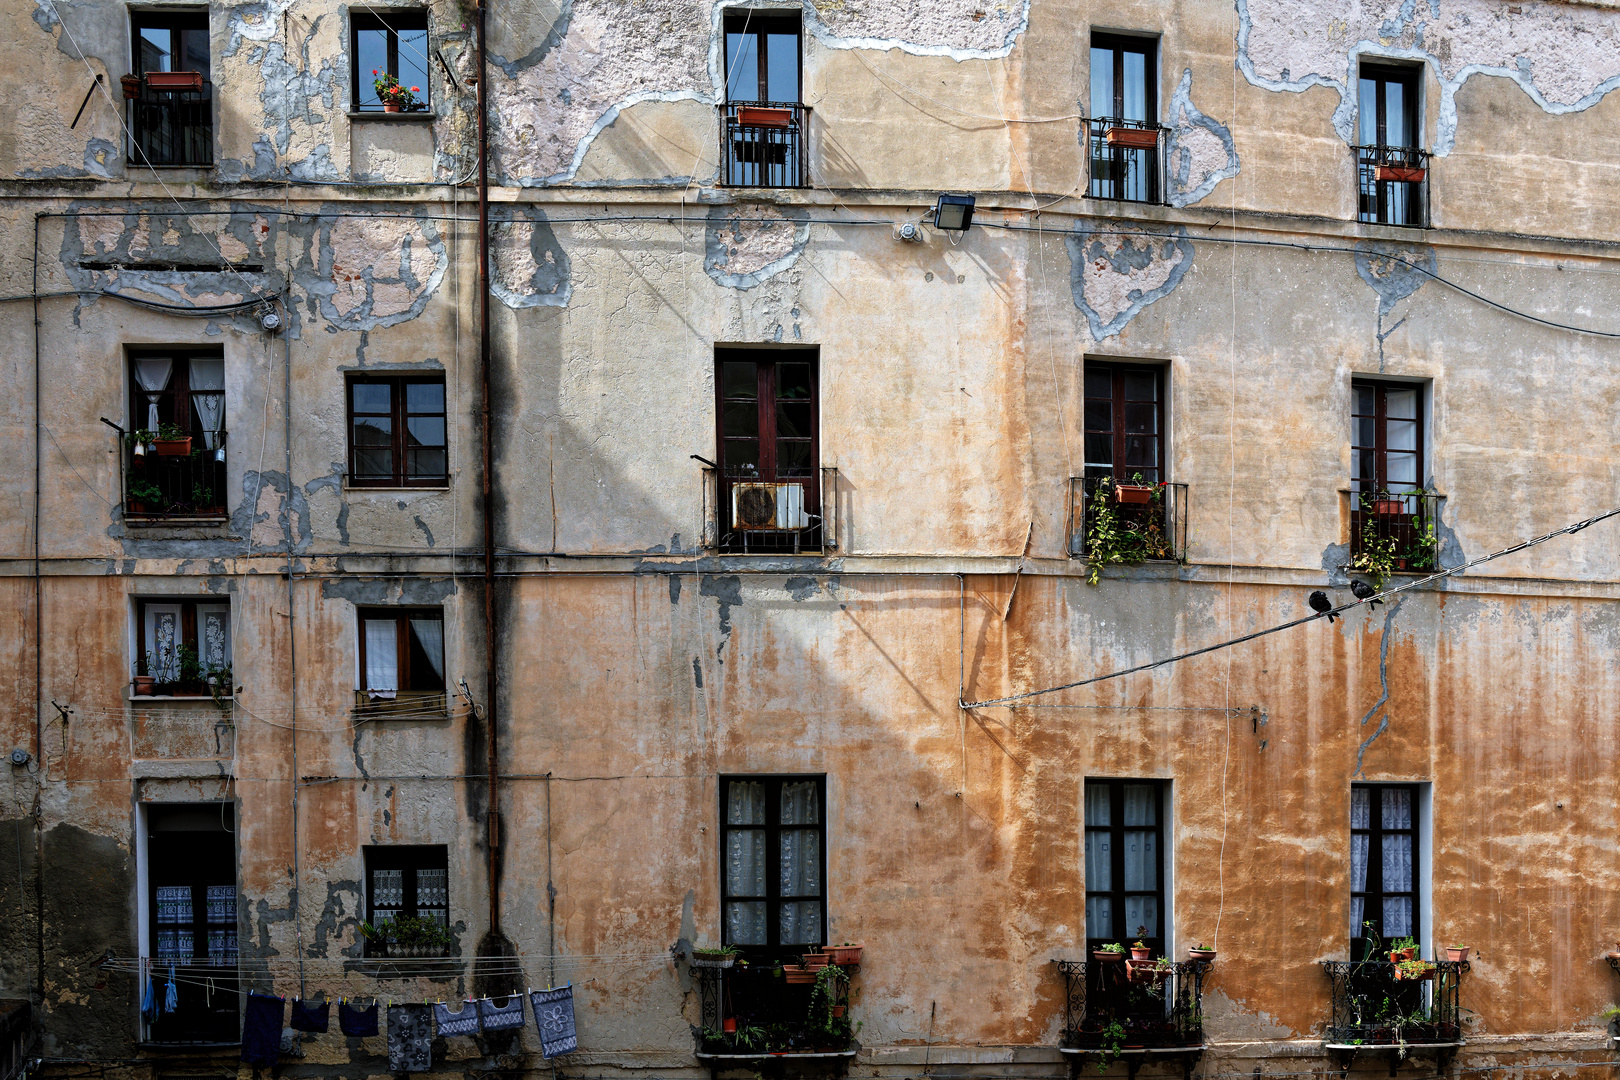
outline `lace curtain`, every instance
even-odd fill
[[[213,450],[218,444],[224,413],[224,375],[222,359],[192,359],[190,363],[189,385],[191,400],[201,422],[205,447]]]
[[[180,643],[181,614],[179,605],[147,604],[145,613],[146,671],[159,682],[175,682],[179,676],[179,666],[177,648]]]
[[[816,781],[784,782],[781,791],[779,896],[819,896],[821,891],[821,832],[819,828],[788,828],[794,825],[819,825],[819,791]],[[821,942],[821,905],[819,900],[784,901],[780,904],[779,941],[783,945],[817,943]]]
[[[199,647],[199,658],[205,672],[231,666],[231,648],[228,605],[199,606],[197,615]]]
[[[1157,789],[1151,784],[1125,784],[1123,792],[1124,889],[1128,892],[1145,892],[1151,895],[1126,895],[1125,900],[1125,932],[1133,938],[1139,936],[1159,937],[1159,912],[1155,893],[1159,885],[1158,872]]]
[[[145,393],[148,403],[148,416],[146,428],[155,433],[159,426],[159,413],[158,404],[163,390],[167,387],[172,371],[172,360],[168,358],[146,358],[137,360],[134,365],[134,375],[139,386]]]
[[[762,897],[766,896],[765,805],[765,784],[755,781],[732,781],[728,784],[727,824],[733,826],[761,826],[756,829],[731,828],[727,834],[726,869],[726,893],[735,897]],[[761,945],[766,943],[766,903],[762,900],[729,900],[726,905],[726,941],[740,945]]]
[[[1413,838],[1411,834],[1391,834],[1386,832],[1382,839],[1382,860],[1383,890],[1387,892],[1413,892]],[[1381,816],[1383,829],[1411,829],[1413,825],[1410,790],[1387,787],[1381,791]],[[1413,931],[1412,896],[1385,896],[1382,901],[1383,933],[1386,938],[1409,936]]]
[[[1110,791],[1107,785],[1087,784],[1085,788],[1085,845],[1084,858],[1085,887],[1088,891],[1107,891],[1113,888],[1111,834],[1089,828],[1112,825]],[[1112,936],[1114,922],[1111,896],[1088,896],[1086,903],[1086,933],[1089,938],[1107,938]]]
[[[366,655],[365,688],[369,690],[385,690],[392,691],[398,689],[398,666],[396,628],[394,619],[377,620],[368,618],[364,623]]]
[[[1351,833],[1351,888],[1353,893],[1365,892],[1367,883],[1367,869],[1370,846],[1370,839],[1367,835]],[[1370,827],[1370,792],[1364,788],[1354,788],[1351,794],[1351,829],[1366,829]],[[1351,902],[1350,937],[1357,938],[1363,936],[1366,917],[1364,897],[1353,896]]]

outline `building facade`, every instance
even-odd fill
[[[0,480],[9,821],[1,823],[0,960],[14,1046],[48,1076],[236,1074],[250,994],[408,1005],[571,987],[579,1049],[547,1060],[538,1029],[435,1037],[428,1071],[447,1074],[1045,1076],[1099,1066],[1120,1074],[1609,1070],[1619,914],[1615,521],[1426,580],[1612,507],[1620,299],[1620,12],[1610,3],[984,0],[775,2],[543,0],[514,4],[12,0],[3,13],[17,68],[0,145],[6,476]],[[391,1072],[387,1037],[345,1034],[280,1032],[284,1076],[367,1077]],[[864,947],[823,974],[800,958],[841,942]],[[1406,590],[1358,605],[1350,581]]]

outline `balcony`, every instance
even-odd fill
[[[1460,979],[1470,966],[1468,961],[1406,961],[1400,965],[1387,961],[1324,961],[1322,966],[1331,983],[1331,1017],[1324,1037],[1324,1048],[1334,1052],[1344,1069],[1357,1053],[1383,1051],[1393,1054],[1390,1067],[1416,1049],[1436,1052],[1441,1072],[1463,1042],[1460,1018]]]
[[[1164,202],[1162,189],[1164,130],[1160,125],[1146,121],[1102,117],[1087,119],[1090,165],[1088,197],[1157,204]]]
[[[228,520],[225,456],[226,433],[192,432],[189,451],[182,454],[159,454],[148,443],[138,455],[131,437],[122,437],[123,450],[121,463],[124,519],[128,524],[217,524]],[[210,434],[213,438],[213,447],[208,446]]]
[[[703,548],[725,554],[827,554],[838,548],[838,521],[837,512],[838,468],[822,467],[815,475],[766,481],[761,478],[721,476],[711,465],[702,469]]]
[[[133,165],[206,167],[212,165],[212,113],[211,84],[192,72],[153,72],[141,81],[138,94],[131,102],[131,143],[128,162]],[[153,85],[154,79],[177,84],[173,87]],[[188,75],[197,76],[193,81],[179,77]]]
[[[788,980],[795,973],[765,959],[752,966],[742,960],[730,968],[694,967],[691,972],[699,988],[702,1028],[694,1027],[695,1057],[715,1075],[730,1068],[755,1073],[762,1064],[790,1059],[819,1064],[826,1070],[841,1071],[856,1054],[855,1026],[849,1014],[851,978],[859,973],[858,965],[829,965],[826,974],[818,969],[813,977],[801,970],[799,983]]]
[[[1186,484],[1124,482],[1110,476],[1070,478],[1068,517],[1068,555],[1090,561],[1092,583],[1096,583],[1100,569],[1106,565],[1137,565],[1151,560],[1182,561],[1186,558],[1188,497]]]
[[[445,691],[421,690],[398,690],[394,691],[356,690],[353,718],[356,722],[379,720],[447,720],[450,716],[450,695]]]
[[[1157,972],[1122,961],[1117,962],[1053,960],[1065,979],[1065,1020],[1060,1048],[1076,1074],[1087,1058],[1096,1054],[1100,1068],[1122,1058],[1132,1079],[1144,1061],[1179,1061],[1186,1076],[1203,1052],[1201,994],[1203,980],[1213,962],[1199,959],[1165,964]]]
[[[1414,147],[1362,145],[1354,147],[1357,160],[1359,196],[1358,201],[1358,220],[1362,222],[1421,227],[1429,225],[1429,207],[1427,177],[1430,153]]]
[[[1349,499],[1350,536],[1348,572],[1364,574],[1381,582],[1392,573],[1431,573],[1440,570],[1436,524],[1439,520],[1440,501],[1446,496],[1421,490],[1366,490],[1343,492]]]
[[[799,188],[808,186],[803,137],[811,108],[798,103],[774,102],[737,102],[720,105],[720,173],[722,186],[736,187]]]

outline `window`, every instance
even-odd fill
[[[799,15],[745,11],[728,12],[724,20],[726,47],[726,100],[722,107],[722,181],[729,186],[801,187],[806,185],[802,136],[808,109],[800,104],[801,23]]]
[[[821,488],[819,474],[817,357],[813,350],[763,350],[717,349],[717,395],[721,532],[731,538],[721,544],[751,550],[795,550],[821,546]]]
[[[1421,944],[1418,881],[1418,787],[1414,785],[1353,785],[1351,795],[1351,959],[1365,959],[1367,923],[1385,941],[1410,936]]]
[[[228,603],[217,600],[169,599],[145,599],[137,601],[135,670],[137,692],[170,696],[209,696],[211,691],[230,695],[232,680],[230,609]]]
[[[371,696],[392,696],[399,691],[441,691],[445,690],[443,626],[442,611],[438,609],[360,608],[359,662],[363,685],[360,690]]]
[[[394,919],[408,917],[429,920],[449,929],[449,908],[447,847],[443,845],[389,845],[364,847],[367,886],[366,905],[366,921],[379,930]],[[367,941],[367,955],[374,955],[374,943]]]
[[[824,944],[825,912],[825,779],[818,776],[723,777],[721,783],[724,941],[728,944],[760,947],[767,951],[802,952],[804,946]]]
[[[1087,478],[1113,476],[1130,483],[1139,473],[1145,483],[1162,481],[1164,404],[1162,368],[1086,362],[1084,374],[1085,398],[1085,466]]]
[[[417,9],[373,9],[368,11],[351,11],[352,100],[355,111],[383,111],[384,105],[375,92],[373,71],[392,75],[405,88],[420,88],[415,96],[425,104],[429,99],[430,73],[426,11]]]
[[[150,433],[141,440],[125,439],[122,448],[126,519],[132,522],[226,517],[228,499],[225,450],[226,400],[224,362],[219,350],[164,349],[131,352],[129,363],[129,431]],[[166,434],[182,440],[154,445],[153,437]]]
[[[164,1001],[172,984],[176,999],[175,1009],[159,1008],[148,1020],[147,1038],[158,1043],[233,1042],[238,1038],[238,997],[236,977],[239,956],[233,807],[230,803],[144,804],[145,831],[144,844],[148,922],[145,928],[157,1001]]]
[[[1144,202],[1160,202],[1160,145],[1157,109],[1156,40],[1105,34],[1093,34],[1091,50],[1090,186],[1088,193],[1091,197]]]
[[[1418,385],[1356,381],[1352,383],[1352,485],[1355,491],[1393,491],[1418,490],[1423,487],[1422,426],[1421,409],[1422,387]]]
[[[132,73],[142,80],[137,97],[131,102],[133,119],[130,163],[137,165],[174,166],[206,166],[212,162],[212,112],[208,17],[207,10],[177,11],[132,10]]]
[[[1159,955],[1165,952],[1164,867],[1162,847],[1165,783],[1158,781],[1130,780],[1086,780],[1085,789],[1084,852],[1088,949],[1110,942],[1128,943],[1140,938]]]
[[[799,103],[800,98],[800,61],[801,21],[799,15],[742,11],[728,13],[725,17],[727,88],[727,102]]]
[[[350,376],[348,386],[350,413],[349,482],[351,486],[406,487],[444,486],[448,483],[445,393],[443,376]]]
[[[1359,80],[1359,139],[1358,154],[1359,196],[1358,219],[1364,222],[1421,226],[1426,224],[1427,189],[1426,184],[1427,154],[1419,149],[1419,69],[1363,64]]]

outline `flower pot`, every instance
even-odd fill
[[[140,96],[141,84],[141,78],[133,74],[124,74],[120,79],[123,95],[126,100],[136,99]]]
[[[736,957],[731,954],[707,953],[700,951],[694,951],[690,965],[697,968],[706,968],[723,969],[730,968],[734,965]]]
[[[1216,950],[1210,949],[1203,950],[1199,949],[1189,949],[1189,958],[1195,961],[1208,962],[1212,962],[1216,956]]]
[[[829,957],[831,963],[839,965],[851,965],[860,963],[863,946],[859,945],[844,945],[840,946],[827,946],[825,952]]]
[[[384,103],[384,111],[387,113],[398,113],[402,112],[402,106],[390,103]]]
[[[1127,484],[1114,484],[1115,502],[1121,504],[1150,504],[1153,490],[1151,486]]]
[[[1133,947],[1130,951],[1132,960],[1141,961],[1152,960],[1152,950],[1149,948],[1137,948]]]
[[[1416,952],[1415,948],[1407,948],[1405,949],[1390,951],[1389,958],[1392,963],[1396,963],[1414,958]]]
[[[1106,963],[1114,963],[1123,962],[1126,958],[1124,952],[1118,952],[1097,950],[1093,952],[1093,957],[1098,961]]]
[[[155,685],[155,677],[148,675],[136,675],[134,679],[134,694],[138,696],[153,696]]]
[[[727,1017],[722,1022],[722,1029],[724,1033],[729,1034],[735,1033],[737,1026],[737,1020],[733,1017]]]
[[[203,86],[203,79],[200,72],[192,71],[172,71],[166,72],[150,71],[145,73],[145,80],[149,89],[157,90],[200,91]]]
[[[1447,960],[1451,962],[1462,962],[1467,960],[1470,949],[1467,945],[1460,947],[1447,947],[1445,950]]]
[[[192,438],[188,436],[180,439],[155,439],[155,445],[159,456],[188,456],[191,451]]]
[[[817,977],[817,970],[795,966],[788,966],[783,969],[786,982],[791,985],[804,985],[813,984]]]
[[[826,953],[810,953],[801,957],[803,966],[813,971],[817,971],[829,965],[830,959]]]
[[[846,1006],[842,1005],[836,1005],[831,1007],[831,1015],[835,1018],[842,1018],[845,1014],[846,1010]]]
[[[741,126],[788,128],[792,118],[790,110],[779,108],[745,107],[738,108],[737,121]]]
[[[1105,133],[1105,140],[1110,147],[1134,149],[1155,149],[1158,144],[1158,130],[1121,127],[1109,127]]]
[[[1379,165],[1375,167],[1375,179],[1379,181],[1390,181],[1416,183],[1422,183],[1426,177],[1426,169],[1405,166]]]
[[[1404,513],[1404,499],[1375,499],[1373,505],[1374,513],[1379,516],[1395,516]]]

